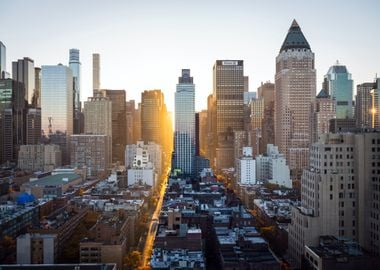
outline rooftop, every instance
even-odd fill
[[[50,175],[34,181],[29,182],[28,184],[30,184],[32,186],[38,186],[57,185],[64,185],[70,182],[77,180],[81,178],[81,176],[77,174],[70,173],[68,174],[62,174]]]
[[[280,50],[280,53],[289,49],[306,49],[311,50],[310,46],[308,42],[302,32],[300,27],[295,19],[294,19],[289,30]]]

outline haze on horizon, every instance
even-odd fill
[[[82,67],[81,101],[85,101],[92,93],[92,53],[101,53],[101,87],[109,89],[126,89],[128,99],[140,100],[142,91],[152,89],[162,89],[169,108],[173,112],[175,87],[182,68],[190,68],[196,87],[196,110],[207,108],[207,96],[212,90],[212,67],[216,59],[244,59],[245,74],[250,78],[250,91],[255,91],[262,81],[274,81],[275,67],[275,60],[293,18],[297,20],[315,55],[317,74],[317,93],[320,89],[324,74],[338,60],[347,67],[354,80],[354,94],[357,84],[374,80],[376,73],[380,74],[380,54],[378,50],[380,18],[377,13],[380,8],[380,1],[373,0],[361,1],[348,0],[326,1],[237,1],[214,0],[210,1],[144,1],[104,1],[76,0],[58,1],[39,0],[33,1],[11,0],[2,0],[0,4],[0,39],[7,48],[7,70],[11,73],[11,62],[24,57],[31,57],[37,66],[62,63],[68,66],[69,48],[79,48]]]

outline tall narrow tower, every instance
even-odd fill
[[[100,54],[96,53],[94,53],[93,56],[93,87],[94,95],[92,96],[96,96],[95,93],[96,92],[100,89]]]
[[[79,134],[81,130],[80,115],[81,111],[80,92],[80,84],[81,80],[80,77],[80,73],[81,65],[79,55],[79,50],[77,49],[70,49],[69,54],[69,66],[72,71],[73,77],[73,109],[74,107],[73,132],[75,134]]]
[[[275,93],[275,141],[281,153],[285,153],[292,175],[292,179],[300,179],[302,169],[308,165],[309,147],[311,140],[312,107],[316,93],[316,71],[314,67],[314,54],[311,50],[310,46],[303,34],[297,22],[294,20],[283,43],[279,54],[276,58]]]
[[[193,170],[195,154],[195,86],[193,83],[193,77],[190,76],[190,69],[183,69],[181,78],[180,76],[176,87],[175,100],[175,116],[174,153],[173,162],[174,168],[179,169],[186,174],[191,174]]]

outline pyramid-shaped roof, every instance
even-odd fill
[[[302,32],[296,20],[294,19],[290,27],[286,37],[284,41],[280,50],[280,52],[290,49],[311,49],[309,44]]]
[[[317,96],[317,98],[328,98],[330,97],[327,90],[325,89],[321,89]]]

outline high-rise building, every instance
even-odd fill
[[[244,76],[244,92],[249,92],[249,76]]]
[[[88,101],[84,102],[84,132],[87,134],[106,135],[108,154],[108,159],[111,163],[112,159],[112,107],[112,103],[108,97],[97,96],[88,98]]]
[[[136,142],[134,134],[134,118],[136,109],[135,108],[135,100],[130,100],[126,102],[126,144],[129,145],[133,144]]]
[[[31,145],[35,144],[39,144],[41,141],[41,109],[39,108],[30,108],[27,110],[26,119],[26,144]]]
[[[336,100],[332,99],[326,90],[322,89],[319,93],[316,98],[315,104],[315,108],[313,120],[313,142],[318,141],[319,136],[326,133],[329,133],[330,128],[329,127],[330,120],[336,118]]]
[[[4,44],[0,41],[0,79],[5,79],[5,74],[7,70],[6,67],[6,48]]]
[[[228,133],[244,129],[244,69],[242,60],[217,60],[213,68],[213,100],[215,105],[216,119],[216,129],[214,135],[218,142],[216,150],[216,165],[219,164],[216,169],[222,169],[221,166],[234,167],[234,158],[230,155],[231,149],[233,153],[233,139],[228,143],[226,139],[229,137]],[[226,158],[229,154],[231,158],[227,160]],[[218,162],[218,159],[223,159],[223,161]],[[220,138],[223,141],[219,141]]]
[[[179,79],[176,89],[175,98],[175,125],[174,144],[173,169],[180,169],[185,174],[189,174],[193,173],[194,160],[195,156],[195,86],[193,83],[193,77],[190,76],[190,69],[182,69],[182,75]]]
[[[289,254],[295,266],[300,266],[306,245],[317,245],[321,235],[330,235],[356,241],[365,249],[378,257],[380,253],[379,228],[378,230],[380,209],[378,208],[380,195],[377,182],[380,170],[380,133],[376,132],[362,133],[321,134],[318,142],[312,145],[310,155],[310,166],[304,170],[301,183],[301,206],[292,208],[292,222],[289,227]]]
[[[95,92],[100,89],[100,54],[96,53],[95,52],[92,56],[92,62],[93,74],[92,72],[93,78],[93,91]],[[95,97],[95,94],[94,95]]]
[[[161,120],[161,116],[164,104],[164,96],[161,90],[147,90],[142,93],[141,100],[141,135],[144,142],[152,141],[161,144],[160,131],[161,127],[160,124]]]
[[[358,221],[355,213],[357,201],[355,193],[355,185],[357,185],[354,169],[354,134],[330,134],[321,135],[318,142],[312,145],[310,155],[310,164],[308,168],[304,170],[301,182],[301,206],[292,208],[292,223],[289,227],[289,254],[294,264],[299,267],[304,253],[304,245],[316,245],[320,235],[330,235],[349,238],[355,240],[357,239],[358,232],[356,228]]]
[[[1,164],[7,161],[12,161],[14,157],[14,145],[13,136],[14,132],[13,123],[13,109],[14,103],[12,102],[15,95],[16,90],[15,83],[12,79],[1,79],[0,82],[0,164]]]
[[[33,95],[35,94],[35,76],[34,61],[27,57],[22,58],[24,59],[19,59],[18,61],[12,62],[12,78],[16,81],[22,83],[25,88],[25,100],[29,103],[27,104],[32,104]]]
[[[106,135],[82,134],[70,135],[70,141],[71,165],[87,169],[87,174],[91,176],[95,176],[100,173],[104,173],[108,170],[110,163],[107,153],[109,152],[108,145],[108,136]]]
[[[217,133],[226,132],[229,127],[234,131],[243,129],[243,106],[244,98],[243,100],[244,86],[244,75],[243,60],[217,60],[213,68],[213,95],[216,101],[216,116],[217,124],[216,122]]]
[[[173,139],[172,116],[167,110],[166,105],[164,101],[164,96],[161,90],[147,90],[142,93],[141,104],[141,119],[140,123],[141,129],[141,137],[143,141],[147,142],[151,141],[159,144],[162,146],[163,154],[163,162],[169,162],[172,155],[173,147]]]
[[[365,83],[357,85],[357,92],[355,106],[356,106],[355,113],[356,123],[356,127],[361,129],[372,128],[380,128],[380,119],[379,115],[380,109],[380,78],[376,78],[374,83]]]
[[[101,89],[101,94],[105,97],[109,98],[112,103],[112,163],[119,162],[123,165],[124,159],[124,151],[126,144],[127,140],[126,127],[127,122],[126,119],[126,94],[125,90],[117,90]]]
[[[285,154],[292,174],[292,178],[299,179],[302,173],[302,169],[306,167],[308,163],[309,148],[312,138],[311,130],[312,108],[316,93],[316,71],[314,67],[314,54],[311,50],[310,46],[303,34],[297,22],[294,20],[283,43],[279,54],[276,58],[275,93],[275,143],[279,148],[280,152]]]
[[[199,114],[199,141],[200,155],[204,156],[206,155],[206,151],[207,145],[206,147],[207,141],[207,110],[203,110],[197,114]]]
[[[250,119],[251,139],[251,143],[253,147],[253,155],[255,156],[264,152],[265,150],[261,148],[262,129],[264,117],[264,113],[265,105],[264,99],[260,98],[261,99],[252,99],[250,103],[249,102],[250,112]]]
[[[25,99],[24,90],[25,89],[22,83],[11,79],[0,79],[0,156],[0,163],[11,161],[17,161],[17,156],[20,145],[26,144],[26,108],[27,104]]]
[[[62,163],[65,165],[69,163],[68,139],[71,134],[73,134],[73,76],[70,68],[61,64],[57,65],[48,65],[42,66],[41,75],[41,123],[42,135],[49,138],[51,142],[60,145],[62,152]]]
[[[74,101],[73,109],[74,107],[73,132],[74,134],[78,134],[81,133],[81,125],[80,121],[81,117],[80,118],[81,108],[80,94],[81,88],[81,72],[80,53],[78,49],[70,49],[69,54],[69,66],[72,71],[73,77],[73,103]]]
[[[40,95],[41,97],[41,68],[37,67],[35,67],[35,90],[32,101],[32,104],[31,104],[33,108],[41,108]]]
[[[353,81],[350,74],[347,69],[345,65],[340,65],[338,61],[335,65],[331,66],[325,76],[323,85],[323,89],[327,90],[332,99],[336,100],[336,118],[338,119],[353,118]]]
[[[268,144],[275,144],[274,117],[274,91],[275,85],[269,81],[265,83],[261,83],[261,86],[257,90],[258,98],[264,100],[264,115],[261,130],[261,144],[260,149],[266,149]]]
[[[346,189],[344,196],[347,196],[347,190],[349,197],[351,192],[357,198],[356,217],[358,225],[357,238],[361,246],[372,254],[378,257],[380,256],[380,223],[379,219],[380,215],[380,210],[379,206],[380,202],[380,191],[379,187],[380,175],[380,133],[376,132],[371,133],[357,134],[355,137],[355,146],[353,155],[355,159],[355,165],[354,169],[355,175],[355,183],[351,184],[351,189],[354,189],[353,185],[355,184],[357,190],[351,191]]]

